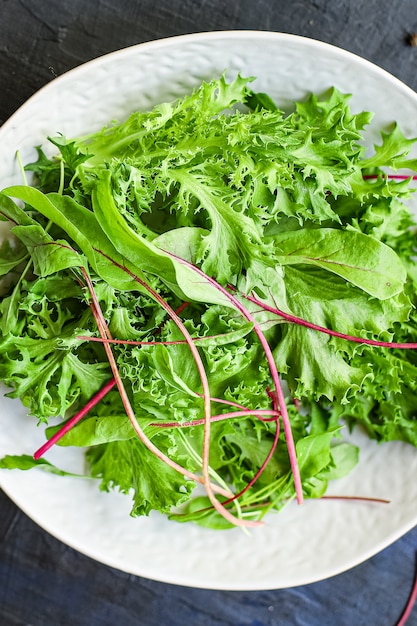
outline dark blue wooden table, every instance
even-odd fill
[[[377,556],[348,572],[323,582],[291,589],[260,592],[222,592],[177,587],[134,577],[99,564],[67,547],[36,526],[0,490],[0,626],[157,626],[394,626],[401,613],[412,585],[417,551],[417,528]],[[335,44],[360,55],[388,70],[413,88],[417,90],[417,49],[409,38],[417,29],[416,1],[409,0],[119,0],[0,0],[0,125],[31,95],[56,76],[92,58],[126,46],[163,37],[206,30],[257,29],[295,33]],[[407,623],[417,625],[417,607]]]

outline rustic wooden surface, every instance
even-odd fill
[[[401,612],[412,584],[417,550],[417,528],[392,546],[357,568],[327,581],[294,589],[260,592],[216,592],[176,587],[134,577],[101,565],[67,547],[40,529],[0,491],[0,626],[157,626],[393,626]],[[207,30],[256,29],[294,33],[332,43],[362,56],[388,70],[413,88],[417,90],[417,47],[410,45],[410,35],[417,31],[416,0],[155,0],[0,0],[0,124],[4,122],[28,97],[56,76],[90,59],[125,46],[168,36]],[[417,608],[407,624],[417,624]]]

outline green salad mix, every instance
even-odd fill
[[[417,160],[407,157],[416,140],[405,138],[396,124],[369,153],[363,148],[371,113],[353,114],[347,96],[334,88],[323,96],[312,95],[284,114],[266,94],[253,92],[250,80],[239,76],[229,83],[224,77],[201,85],[191,94],[80,138],[52,137],[57,154],[50,159],[39,146],[37,161],[26,166],[34,182],[10,187],[0,192],[0,216],[11,223],[11,235],[0,249],[0,273],[3,278],[0,306],[0,379],[46,431],[47,445],[33,457],[9,455],[0,460],[0,469],[39,467],[65,475],[41,455],[53,444],[86,448],[86,475],[98,479],[101,490],[117,489],[132,496],[132,516],[148,515],[154,509],[178,521],[193,521],[214,528],[257,525],[270,509],[278,510],[294,499],[321,498],[331,480],[347,475],[358,461],[359,449],[343,440],[343,429],[359,425],[377,441],[403,440],[417,446],[417,343],[415,221],[405,201],[412,195],[411,175],[390,175],[399,170],[416,171]]]

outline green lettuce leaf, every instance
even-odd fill
[[[138,439],[131,439],[126,441],[116,441],[91,447],[87,453],[87,459],[90,465],[91,475],[96,478],[100,478],[100,489],[106,491],[116,488],[123,493],[128,493],[133,489],[133,504],[131,516],[149,515],[151,510],[157,510],[163,513],[169,512],[172,507],[178,506],[189,499],[189,495],[195,487],[195,483],[185,479],[177,472],[158,459]]]
[[[31,455],[5,455],[0,461],[0,469],[6,469],[11,470],[16,469],[26,471],[34,468],[38,468],[53,474],[61,476],[66,476],[83,477],[82,475],[76,474],[60,469],[48,461],[42,458],[35,460]]]

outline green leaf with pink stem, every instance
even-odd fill
[[[121,289],[132,290],[138,290],[138,285],[130,279],[128,275],[106,260],[109,256],[116,259],[120,264],[126,263],[104,233],[93,213],[68,196],[63,196],[59,194],[44,194],[35,188],[26,186],[15,186],[4,189],[3,193],[11,198],[16,198],[23,201],[33,208],[52,222],[62,228],[80,248],[96,272],[111,285]],[[104,254],[97,254],[95,247],[100,247]],[[139,268],[133,268],[139,273]]]
[[[342,230],[328,228],[306,229],[274,235],[274,243],[276,247],[276,261],[283,265],[296,265],[309,264],[317,266],[342,277],[370,295],[383,300],[394,296],[402,291],[407,277],[405,267],[396,253],[389,247],[379,241],[362,233],[351,230]]]
[[[260,327],[253,315],[233,296],[213,279],[204,274],[200,269],[184,260],[176,257],[179,262],[187,266],[198,275],[203,277],[220,291],[243,316],[249,321],[254,324],[254,331],[257,335],[260,341],[266,356],[271,373],[274,391],[275,392],[283,424],[294,482],[297,499],[300,504],[303,502],[303,495],[302,486],[295,447],[289,417],[287,412],[285,400],[279,376],[271,349]]]
[[[369,339],[364,337],[354,336],[320,326],[297,316],[287,313],[277,308],[273,307],[250,295],[243,295],[244,298],[256,304],[261,308],[275,314],[282,319],[300,326],[314,330],[319,332],[355,343],[377,347],[387,348],[408,349],[414,350],[417,349],[417,343],[411,342],[395,342]]]
[[[145,290],[164,308],[182,333],[189,346],[197,367],[201,380],[203,390],[204,412],[204,432],[202,456],[202,479],[180,466],[158,450],[145,434],[133,411],[122,380],[109,344],[104,345],[125,409],[134,429],[142,443],[161,460],[177,471],[203,484],[211,503],[222,516],[230,522],[239,526],[256,526],[260,523],[240,519],[230,513],[219,501],[215,495],[215,490],[211,482],[209,461],[210,453],[210,428],[211,406],[210,392],[206,373],[200,356],[194,344],[192,339],[182,321],[168,303],[144,281],[137,276],[130,274],[132,278],[140,283]],[[84,269],[83,274],[93,301],[93,306],[97,323],[102,337],[109,337],[109,332],[102,314],[90,280]],[[225,492],[217,486],[216,491]]]
[[[40,225],[36,225],[20,226],[16,226],[12,228],[13,234],[17,236],[27,248],[30,253],[35,273],[40,276],[47,276],[71,267],[79,267],[86,264],[86,260],[84,256],[76,253],[66,240],[54,240]]]

